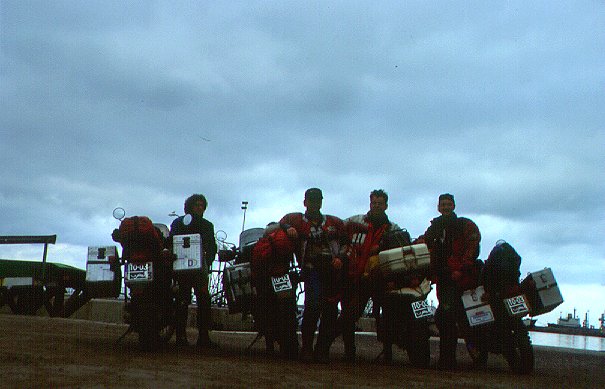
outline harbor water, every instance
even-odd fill
[[[584,350],[598,351],[605,352],[605,337],[599,337],[551,333],[532,331],[529,332],[532,342],[532,344],[538,346],[544,346],[566,348]]]

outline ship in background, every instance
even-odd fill
[[[535,319],[531,318],[528,318],[529,322],[526,322],[530,331],[565,334],[569,335],[594,336],[599,337],[605,337],[605,313],[602,313],[598,320],[600,323],[599,327],[597,328],[589,324],[588,312],[586,312],[584,320],[580,323],[580,317],[576,316],[576,312],[575,308],[573,313],[568,313],[566,317],[560,316],[556,323],[548,323],[546,327],[535,326]]]

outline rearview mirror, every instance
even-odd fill
[[[119,207],[118,207],[113,210],[113,217],[116,219],[121,221],[125,216],[125,211],[123,208]]]

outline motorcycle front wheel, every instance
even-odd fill
[[[534,355],[532,346],[528,331],[524,326],[520,319],[515,319],[513,327],[510,333],[510,338],[506,340],[503,346],[503,354],[513,372],[517,374],[528,374],[534,371]]]
[[[160,343],[160,333],[159,322],[153,306],[149,306],[145,307],[140,307],[137,330],[139,339],[139,348],[143,351],[152,351],[156,349]]]

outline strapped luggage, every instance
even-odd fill
[[[237,313],[245,313],[250,311],[251,304],[254,291],[251,282],[251,276],[250,263],[243,263],[225,268],[223,279],[223,288],[230,314]]]
[[[401,247],[379,252],[379,263],[378,267],[382,272],[386,278],[412,272],[418,272],[428,271],[430,263],[430,254],[427,245],[425,243]]]

